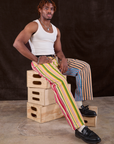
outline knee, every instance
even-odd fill
[[[91,69],[90,65],[86,62],[85,63],[85,68],[91,70]]]

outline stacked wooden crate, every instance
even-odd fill
[[[55,102],[54,93],[50,86],[49,82],[44,79],[46,78],[41,77],[38,73],[32,70],[28,70],[27,73],[27,80],[28,94],[27,111],[27,118],[29,118],[36,121],[40,123],[48,122],[49,121],[63,117],[63,114],[57,103]],[[97,124],[97,116],[95,117],[83,117],[85,122],[85,125],[90,126],[96,126]],[[90,106],[89,109],[96,111],[97,115],[98,113],[98,108],[95,106]],[[71,90],[71,86],[69,83],[68,85]]]
[[[57,103],[55,102],[54,93],[50,86],[49,82],[44,79],[46,78],[41,77],[39,74],[32,70],[28,70],[27,73],[27,80],[28,94],[27,111],[27,118],[29,118],[38,122],[42,123],[56,119],[63,117],[63,114]],[[70,88],[70,85],[69,86]]]

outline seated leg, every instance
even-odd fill
[[[74,70],[76,74],[78,68],[78,72],[79,71],[77,76],[76,78],[80,79],[81,77],[81,82],[80,86],[81,84],[81,89],[78,90],[82,90],[82,97],[79,99],[84,100],[93,100],[93,97],[92,84],[91,72],[90,65],[87,63],[83,61],[76,59],[74,59],[68,58],[68,64],[69,68],[75,68]],[[75,94],[75,100],[79,101],[77,94]],[[78,79],[76,82],[79,81]]]
[[[82,103],[83,100],[87,100],[88,98],[93,99],[92,86],[91,76],[91,72],[89,64],[86,63],[86,62],[79,60],[72,59],[68,59],[68,65],[69,67],[66,73],[65,74],[65,75],[70,76],[71,76],[75,77],[76,81],[75,99],[76,102],[78,107],[80,110],[82,115],[85,116],[91,117],[96,116],[96,112],[94,111],[88,110],[90,109],[86,106],[83,106]]]
[[[34,70],[39,73],[39,75],[43,76],[45,79],[49,81],[52,88],[54,90],[56,102],[58,103],[68,122],[72,128],[73,129],[75,130],[76,129],[82,126],[83,124],[84,126],[84,122],[81,114],[77,106],[76,105],[76,104],[71,92],[70,91],[68,87],[67,82],[65,78],[58,69],[56,63],[57,63],[55,59],[54,59],[52,63],[48,64],[43,64],[39,65],[34,62],[32,62],[32,66],[33,70]]]

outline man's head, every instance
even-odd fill
[[[38,13],[39,13],[41,17],[42,15],[45,19],[50,20],[51,20],[51,19],[53,15],[56,10],[56,6],[54,2],[52,1],[54,0],[41,0],[37,8],[38,9]]]

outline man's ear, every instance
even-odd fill
[[[41,8],[38,9],[39,13],[41,13]]]

